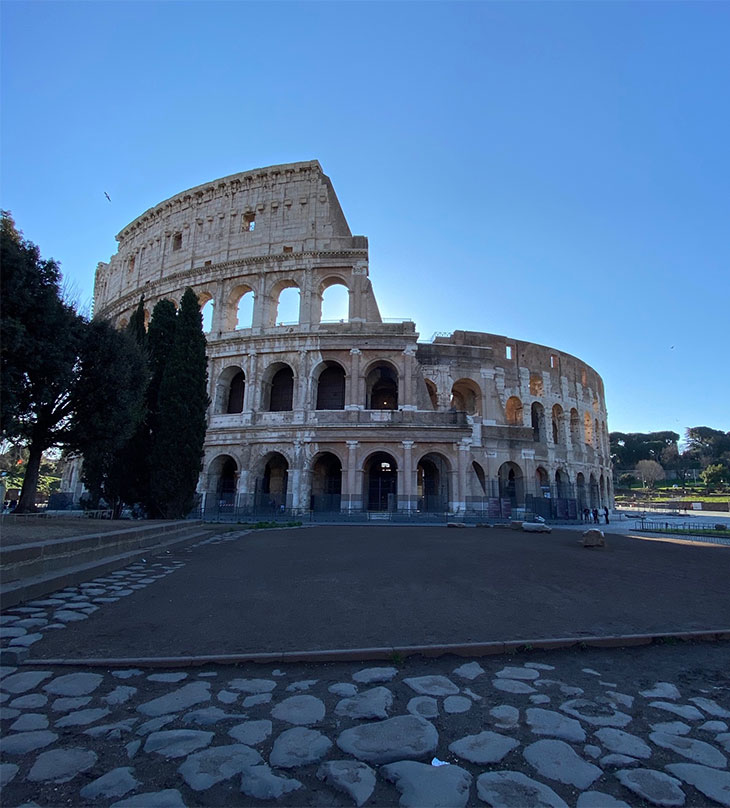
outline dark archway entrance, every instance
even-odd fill
[[[367,510],[374,511],[395,511],[397,507],[397,464],[392,456],[383,452],[378,452],[368,459],[365,469],[365,499]]]
[[[257,508],[267,510],[280,510],[286,507],[288,480],[288,462],[284,456],[279,453],[272,453],[263,468],[263,475],[256,482],[256,502]]]
[[[319,376],[317,383],[317,389],[316,410],[340,410],[344,409],[345,403],[345,371],[340,365],[334,362],[328,362],[326,367]]]
[[[319,456],[312,465],[312,481],[311,510],[319,512],[339,512],[341,502],[342,468],[340,460],[332,453],[327,452]]]
[[[378,365],[369,372],[366,380],[367,398],[366,407],[370,409],[379,409],[396,410],[398,406],[398,381],[396,371],[388,365]]]
[[[524,504],[524,482],[522,470],[518,465],[512,462],[508,462],[501,465],[498,472],[500,498],[510,500],[512,507],[521,506]]]
[[[448,511],[449,501],[449,471],[447,462],[441,455],[434,453],[429,453],[420,460],[417,466],[417,480],[418,510],[423,511],[444,513]]]

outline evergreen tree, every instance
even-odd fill
[[[83,455],[83,468],[82,477],[94,501],[102,495],[117,514],[121,506],[121,492],[126,471],[118,462],[123,449],[137,429],[145,413],[145,400],[147,367],[142,348],[129,330],[118,331],[106,320],[95,320],[86,324],[78,371],[78,377],[73,391],[74,413],[68,443]]]
[[[202,318],[198,301],[192,289],[188,288],[182,298],[170,353],[161,375],[152,435],[151,468],[151,492],[157,510],[164,518],[184,518],[194,505],[196,485],[202,466],[203,445],[206,431],[206,412],[208,405],[206,343],[202,328]],[[153,382],[159,368],[153,358]]]

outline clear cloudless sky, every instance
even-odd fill
[[[2,13],[2,206],[46,257],[55,257],[82,304],[91,301],[95,265],[116,251],[115,234],[145,210],[184,189],[232,173],[284,162],[318,159],[332,180],[353,232],[370,238],[370,271],[383,316],[413,318],[424,340],[436,331],[481,330],[548,345],[575,354],[593,366],[605,381],[611,431],[676,430],[700,424],[730,430],[730,2],[264,2],[1,2]]]

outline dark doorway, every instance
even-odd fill
[[[233,413],[241,413],[243,409],[245,385],[245,377],[243,371],[238,371],[231,381],[229,392],[226,412],[230,414]]]
[[[333,453],[323,453],[315,462],[312,467],[312,484],[311,507],[313,511],[324,512],[339,512],[341,501],[342,469],[339,459]]]
[[[365,406],[370,409],[379,409],[394,410],[398,408],[398,384],[396,372],[389,365],[379,365],[371,370],[367,377],[367,387],[368,399]]]
[[[395,461],[390,455],[383,452],[379,452],[371,457],[366,468],[366,497],[367,509],[371,511],[395,511],[397,507],[397,466]]]
[[[419,462],[417,468],[417,478],[418,510],[423,511],[444,513],[448,511],[449,491],[448,468],[444,458],[437,454],[430,454],[423,457]]]
[[[270,402],[269,411],[273,412],[286,411],[292,411],[293,395],[293,370],[287,366],[276,372],[271,381]]]

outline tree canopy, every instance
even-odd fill
[[[611,432],[609,436],[611,459],[616,467],[622,469],[634,468],[639,461],[648,460],[661,461],[662,453],[669,447],[676,447],[680,437],[678,433],[671,431],[662,431],[649,433],[631,433]]]

